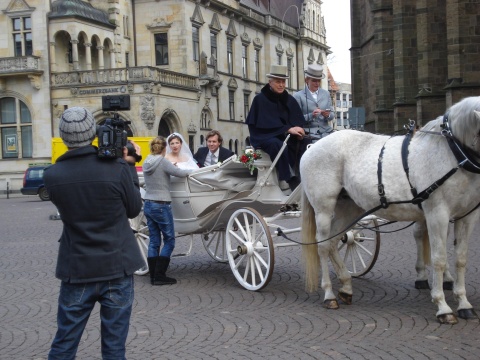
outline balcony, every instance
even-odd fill
[[[8,57],[0,58],[0,79],[9,76],[27,76],[30,80],[34,88],[39,89],[41,83],[40,79],[44,71],[39,69],[39,57],[35,56],[23,56],[21,57]]]
[[[0,76],[5,76],[23,74],[40,74],[44,72],[39,69],[39,57],[33,56],[23,56],[21,57],[14,57],[0,58]]]
[[[73,87],[101,86],[110,85],[121,85],[140,83],[158,83],[163,86],[174,87],[198,92],[199,88],[197,77],[156,68],[156,67],[145,66],[143,67],[136,67],[98,70],[71,71],[52,74],[51,82],[52,88]]]

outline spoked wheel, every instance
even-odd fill
[[[142,210],[138,216],[134,218],[129,220],[130,221],[130,225],[133,231],[142,255],[144,259],[145,263],[147,263],[148,250],[149,240],[149,233],[147,224],[145,216]],[[146,265],[134,273],[137,275],[144,275],[149,272],[148,265]]]
[[[378,229],[378,219],[373,217],[363,219],[343,236],[339,243],[339,252],[344,261],[344,262],[352,277],[359,277],[364,275],[372,269],[377,259],[380,247],[380,233],[374,231]]]
[[[234,212],[229,219],[226,230],[226,246],[228,259],[233,273],[240,284],[247,290],[259,290],[265,287],[271,279],[273,273],[274,263],[274,250],[272,238],[269,230],[263,218],[256,210],[249,208],[243,208]]]
[[[213,231],[215,232],[207,233],[202,235],[202,242],[208,254],[216,261],[224,263],[228,262],[225,238],[225,231]]]

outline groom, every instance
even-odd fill
[[[219,131],[215,130],[211,130],[211,131],[207,133],[206,138],[207,147],[200,147],[193,157],[201,167],[212,165],[217,163],[222,162],[231,157],[234,153],[228,149],[221,146],[223,139]]]

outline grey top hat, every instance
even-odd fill
[[[271,65],[270,73],[266,75],[269,78],[273,78],[288,79],[288,77],[289,79],[287,66],[283,65]]]
[[[319,64],[309,64],[307,68],[304,72],[305,73],[305,77],[308,77],[314,79],[321,79],[325,78],[325,74],[323,72],[323,66]]]

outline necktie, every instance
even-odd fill
[[[215,154],[213,153],[211,153],[211,165],[213,165],[217,163]]]

